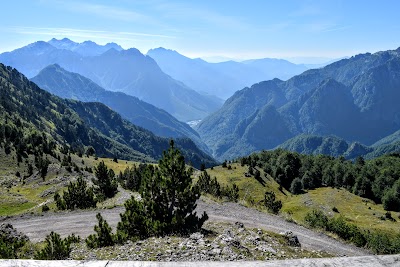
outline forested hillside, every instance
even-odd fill
[[[400,49],[368,54],[363,54],[338,61],[320,69],[309,70],[286,81],[276,79],[259,83],[239,91],[226,101],[221,109],[207,117],[197,126],[197,130],[216,158],[221,160],[247,154],[254,151],[273,148],[300,134],[324,135],[334,135],[348,142],[358,142],[368,146],[400,129],[400,107],[394,100],[400,98]]]
[[[126,119],[134,124],[149,130],[158,136],[174,138],[185,137],[192,139],[200,147],[207,152],[207,148],[200,138],[197,132],[192,129],[188,124],[179,121],[167,112],[143,101],[133,96],[128,95],[124,93],[108,91],[104,89],[89,79],[76,73],[69,72],[62,68],[58,64],[54,64],[43,69],[38,75],[30,79],[42,88],[51,93],[63,98],[79,100],[85,102],[101,102],[120,114]]]
[[[113,111],[103,104],[97,103],[86,103],[70,100],[64,100],[41,89],[16,70],[0,64],[0,81],[1,125],[5,148],[13,146],[22,158],[38,149],[45,150],[47,154],[51,153],[59,146],[68,146],[73,151],[85,152],[91,146],[97,155],[101,156],[116,157],[141,161],[153,161],[161,157],[162,151],[168,148],[169,139],[158,137],[150,132],[123,120],[119,114]],[[201,163],[213,164],[214,160],[198,149],[192,141],[187,139],[178,139],[175,144],[182,149],[187,161],[199,167]]]
[[[309,190],[324,187],[344,188],[353,193],[362,197],[370,199],[378,203],[382,203],[385,209],[391,211],[400,211],[400,154],[390,154],[370,160],[366,160],[359,156],[354,162],[346,160],[342,157],[334,157],[323,155],[305,155],[280,149],[272,151],[266,151],[254,154],[240,159],[242,165],[249,165],[251,169],[255,167],[262,168],[265,173],[270,175],[284,188],[294,194],[300,194],[304,192],[303,190]]]

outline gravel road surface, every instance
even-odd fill
[[[199,214],[206,211],[212,221],[241,222],[247,227],[253,227],[267,230],[278,233],[286,231],[292,231],[298,238],[303,248],[310,250],[321,250],[339,256],[360,256],[372,254],[371,252],[356,247],[352,245],[340,242],[324,234],[313,231],[293,223],[288,222],[279,216],[263,213],[254,209],[244,207],[236,203],[207,203],[199,200],[197,208]],[[93,233],[94,233],[93,226],[97,224],[96,213],[100,212],[114,230],[120,219],[119,214],[124,211],[124,207],[117,207],[112,209],[105,209],[98,211],[75,211],[51,213],[43,214],[42,216],[26,215],[9,218],[7,218],[1,222],[10,223],[18,230],[26,234],[33,242],[42,241],[52,230],[64,237],[70,234],[74,233],[84,238]]]

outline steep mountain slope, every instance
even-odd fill
[[[163,71],[175,79],[181,81],[199,92],[204,92],[211,95],[215,95],[221,98],[225,99],[231,96],[235,91],[260,81],[276,78],[283,79],[287,79],[308,69],[302,65],[297,65],[284,60],[264,58],[266,59],[251,60],[240,62],[231,61],[219,63],[209,63],[200,59],[191,59],[182,55],[175,51],[162,48],[148,50],[147,54],[154,59]]]
[[[122,119],[120,115],[101,103],[85,103],[73,100],[64,100],[41,89],[37,85],[30,81],[15,69],[0,64],[0,94],[1,124],[4,129],[10,128],[9,123],[13,123],[21,136],[28,135],[33,131],[41,133],[61,145],[66,144],[78,149],[83,149],[88,146],[92,146],[98,155],[148,161],[160,158],[163,150],[168,148],[169,139],[158,137],[148,131]],[[213,164],[214,160],[200,150],[188,139],[178,139],[175,144],[182,149],[187,161],[191,162],[198,167],[203,162],[207,164]]]
[[[0,62],[15,67],[30,78],[38,74],[41,70],[49,65],[57,63],[66,70],[78,73],[90,79],[107,90],[114,91],[119,91],[131,95],[165,110],[177,118],[182,121],[189,121],[203,118],[221,106],[222,102],[218,99],[214,97],[201,95],[180,82],[173,79],[161,71],[161,70],[153,59],[140,53],[136,48],[118,51],[112,48],[101,54],[96,56],[83,56],[79,53],[64,49],[59,49],[46,42],[36,42],[25,47],[9,52],[0,55]]]
[[[309,70],[284,82],[276,79],[271,81],[259,83],[236,93],[228,99],[222,108],[202,121],[196,128],[203,139],[213,152],[214,156],[220,159],[236,157],[254,151],[273,148],[288,139],[303,133],[317,135],[335,135],[349,142],[357,141],[364,144],[369,145],[394,132],[400,128],[400,107],[395,100],[400,98],[400,49],[396,50],[360,55],[338,61],[321,69]],[[241,131],[232,131],[236,127],[240,127]],[[265,120],[259,118],[270,118]]]
[[[152,105],[142,101],[135,97],[118,92],[107,91],[92,81],[76,73],[68,72],[56,64],[47,67],[31,80],[42,88],[51,93],[64,98],[79,100],[85,102],[99,102],[105,104],[131,122],[137,125],[147,129],[159,136],[176,138],[179,137],[188,137],[195,141],[203,150],[207,149],[205,145],[200,139],[199,135],[187,124],[179,121],[167,112]]]

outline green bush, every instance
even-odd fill
[[[392,248],[392,243],[390,238],[387,234],[381,233],[372,233],[367,236],[368,243],[367,247],[377,254],[389,254],[393,253]]]
[[[330,219],[327,226],[327,230],[336,234],[340,237],[344,239],[352,242],[358,246],[361,247],[365,245],[366,244],[366,240],[363,234],[358,227],[352,224],[347,223],[344,218],[344,217],[341,216],[336,218]]]
[[[88,247],[91,248],[97,248],[109,246],[113,246],[115,242],[114,241],[115,239],[112,233],[112,229],[111,228],[108,224],[106,220],[105,221],[99,212],[96,216],[98,223],[99,224],[94,226],[94,230],[96,233],[89,236],[88,237],[85,241]]]
[[[221,197],[222,193],[221,187],[216,178],[215,176],[212,180],[207,171],[203,171],[200,176],[198,182],[197,180],[196,186],[201,193],[205,193],[210,194],[215,197]]]
[[[46,212],[50,210],[50,209],[47,204],[44,204],[42,207],[42,212]]]
[[[62,210],[67,209],[73,210],[77,208],[80,209],[92,208],[96,207],[97,200],[96,199],[93,192],[93,188],[87,186],[87,182],[83,180],[82,176],[79,176],[76,182],[70,182],[67,188],[64,192],[62,197],[57,193],[53,196],[56,203],[58,209]]]
[[[278,200],[276,200],[276,197],[274,192],[267,192],[269,191],[265,192],[265,193],[263,202],[268,211],[277,215],[282,207],[282,202]]]
[[[293,194],[298,195],[296,194],[301,194],[303,192],[302,187],[302,182],[300,178],[295,178],[292,182],[290,188],[290,192]]]
[[[237,201],[239,197],[239,189],[237,185],[236,184],[232,184],[231,188],[230,186],[223,187],[221,194],[222,195],[226,197],[230,201],[237,202]]]
[[[0,239],[0,258],[3,259],[11,259],[16,258],[16,252],[14,246],[8,243],[4,240],[1,237]]]
[[[1,228],[0,233],[0,258],[5,259],[17,258],[17,253],[19,249],[25,245],[28,241],[28,237],[16,231],[11,224],[2,224],[0,228]]]
[[[328,225],[328,218],[322,211],[316,210],[312,210],[312,211],[306,214],[305,219],[306,224],[313,228],[317,228],[326,229]]]
[[[52,232],[47,236],[45,240],[45,247],[37,253],[34,257],[35,259],[40,260],[63,260],[68,258],[71,251],[70,244],[70,242],[66,239],[62,239],[58,233]]]
[[[382,198],[382,203],[385,210],[398,211],[400,211],[400,182],[397,182],[393,187],[386,191],[386,192]]]
[[[95,173],[96,179],[93,180],[93,183],[97,186],[95,191],[96,191],[97,198],[103,200],[108,198],[112,198],[116,194],[118,190],[117,189],[118,186],[115,178],[115,174],[113,170],[108,168],[105,164],[103,160],[95,168]]]

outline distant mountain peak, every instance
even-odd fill
[[[147,53],[151,58],[152,55],[163,56],[172,56],[184,58],[188,58],[187,57],[181,54],[175,50],[169,49],[163,47],[159,47],[159,48],[150,49]]]
[[[83,44],[92,44],[96,45],[98,44],[90,40],[87,40],[82,43]]]
[[[130,48],[128,49],[123,51],[126,55],[138,57],[138,56],[143,57],[145,56],[137,49],[135,48]]]
[[[29,51],[31,54],[33,50],[34,51],[33,53],[37,55],[40,54],[44,53],[51,50],[56,49],[55,47],[48,43],[43,41],[37,41],[37,42],[30,44],[25,47],[20,48],[13,51]]]
[[[87,40],[81,43],[75,42],[67,38],[59,39],[53,38],[46,43],[54,46],[55,48],[60,49],[68,50],[77,53],[82,56],[96,56],[104,53],[110,49],[114,49],[118,51],[124,50],[122,47],[115,43],[108,43],[105,45],[100,45],[91,40]]]
[[[114,49],[118,51],[120,51],[124,49],[119,45],[117,43],[111,42],[109,43],[108,43],[103,47],[106,47],[110,49]]]

